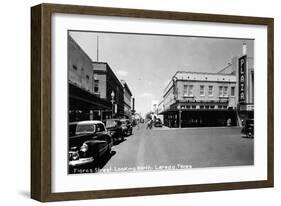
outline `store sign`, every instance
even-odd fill
[[[243,103],[246,102],[246,78],[247,60],[247,56],[245,55],[239,58],[238,78],[238,89],[239,99],[239,103]]]

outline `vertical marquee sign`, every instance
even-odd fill
[[[238,81],[239,103],[245,103],[246,101],[246,78],[247,60],[247,56],[245,55],[239,58],[239,65],[238,70],[239,68],[238,74],[239,81],[238,79]]]

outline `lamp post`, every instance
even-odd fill
[[[181,128],[182,116],[181,118],[182,114],[181,105],[178,105],[179,115],[179,128]]]
[[[114,99],[115,95],[114,91],[112,91],[111,96],[112,110],[112,117],[113,119],[114,109]]]

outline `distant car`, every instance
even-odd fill
[[[104,121],[106,128],[113,139],[114,143],[115,142],[121,139],[122,141],[124,140],[124,136],[122,128],[122,122],[118,119],[108,119]]]
[[[244,134],[249,138],[253,138],[254,136],[254,119],[250,119],[246,120],[244,125],[241,131],[242,134]]]
[[[154,122],[154,127],[162,127],[163,125],[161,121],[161,119],[157,118]]]
[[[111,148],[113,144],[112,137],[108,133],[106,129],[104,124],[100,121],[82,121],[77,123],[76,127],[75,136],[69,136],[69,166],[72,167],[79,166],[92,163],[99,160],[100,157],[111,152]]]
[[[131,121],[128,119],[120,119],[121,123],[122,123],[121,127],[122,127],[123,134],[127,136],[132,135],[133,127]]]

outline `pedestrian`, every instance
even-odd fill
[[[152,119],[149,119],[147,123],[147,128],[145,129],[151,129],[152,127]]]
[[[153,124],[153,120],[151,118],[150,123],[150,129],[152,129]]]

